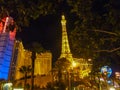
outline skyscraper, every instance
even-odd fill
[[[0,79],[4,79],[7,80],[8,78],[8,77],[10,66],[11,61],[13,52],[14,43],[16,31],[16,28],[15,28],[13,19],[10,17],[7,17],[3,18],[0,22]]]

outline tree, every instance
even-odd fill
[[[31,20],[34,20],[42,16],[44,16],[49,15],[54,13],[55,14],[61,11],[61,7],[63,4],[64,0],[51,0],[53,1],[45,0],[35,0],[37,1],[31,0],[27,1],[23,0],[8,0],[10,1],[4,0],[0,0],[0,18],[2,18],[6,16],[10,16],[14,18],[14,20],[18,26],[19,29],[17,30],[19,31],[23,29],[23,27],[28,26],[29,26]]]
[[[31,90],[34,90],[34,69],[36,56],[36,52],[34,51],[32,51],[32,57],[31,55],[32,62],[32,66],[31,79]]]
[[[36,56],[36,53],[40,53],[45,51],[45,50],[42,46],[42,45],[36,42],[33,42],[32,45],[31,44],[29,48],[32,53],[31,57],[32,61],[32,65],[31,78],[31,90],[34,90],[34,68]]]
[[[67,72],[70,67],[71,63],[72,62],[70,62],[65,58],[59,58],[55,63],[55,68],[57,69],[58,73],[58,81],[60,82],[62,79],[62,72],[65,72],[63,71]]]
[[[30,65],[26,66],[22,66],[19,68],[19,72],[23,74],[24,74],[24,88],[26,88],[26,86],[28,75],[31,71],[32,70]]]
[[[47,89],[50,90],[54,90],[54,88],[53,83],[49,82],[48,82],[46,86]]]
[[[59,89],[60,90],[63,88],[63,90],[67,87],[65,86],[68,85],[69,77],[68,73],[69,75],[68,71],[69,73],[68,69],[69,70],[71,66],[71,62],[65,58],[63,57],[64,58],[59,58],[55,63],[55,67],[57,71],[57,76],[56,74],[57,78],[56,85]]]
[[[53,12],[52,7],[53,7],[52,4],[53,3],[51,3],[46,0],[47,1],[41,0],[35,0],[37,1],[31,0],[27,1],[23,0],[10,0],[8,1],[4,0],[0,0],[0,13],[1,11],[0,16],[2,18],[6,16],[10,16],[13,17],[18,26],[20,27],[19,30],[24,26],[28,26],[30,21],[30,19],[35,19],[39,17],[41,15],[45,15],[49,13],[49,14]]]
[[[70,37],[71,48],[74,56],[77,56],[85,58],[99,59],[100,61],[105,59],[109,61],[109,63],[114,62],[112,61],[118,62],[115,60],[119,59],[120,55],[120,30],[119,32],[120,26],[120,16],[119,18],[120,13],[119,8],[120,2],[119,0],[113,1],[115,0],[105,0],[107,1],[101,0],[86,0],[88,1],[80,0],[74,0],[76,1],[71,0],[67,0],[69,5],[72,7],[71,12],[75,14],[74,15],[76,19],[74,23],[75,25],[74,30],[72,30]]]

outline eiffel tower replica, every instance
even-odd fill
[[[62,42],[61,53],[60,58],[65,58],[71,62],[73,61],[73,58],[71,53],[68,39],[66,27],[66,20],[64,15],[62,15],[61,23],[62,27]]]
[[[81,75],[78,75],[82,78],[86,76],[89,76],[87,75],[91,72],[91,68],[92,64],[91,63],[87,63],[89,62],[82,58],[73,58],[72,53],[71,53],[68,39],[66,25],[66,20],[64,15],[62,15],[61,23],[62,27],[62,42],[61,53],[60,58],[65,58],[71,62],[73,63],[75,60],[76,64],[77,62],[80,69]]]

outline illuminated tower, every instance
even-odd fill
[[[15,26],[13,26],[14,22],[12,18],[10,17],[6,17],[2,19],[0,23],[0,79],[3,79],[8,80],[8,76],[11,62],[13,50],[15,37],[16,32],[16,28],[12,28]]]
[[[76,63],[76,67],[79,67],[79,73],[80,71],[79,76],[81,78],[88,76],[91,71],[91,66],[92,66],[90,58],[89,61],[85,59],[81,58],[76,58],[72,57],[72,56],[69,45],[67,33],[66,26],[66,22],[65,17],[66,16],[62,15],[62,21],[61,19],[62,29],[62,47],[61,54],[60,58],[65,58],[71,62],[72,62],[73,65],[74,61]]]
[[[66,22],[65,17],[66,16],[62,15],[62,21],[61,19],[62,29],[62,47],[61,54],[60,58],[65,58],[70,61],[73,61],[73,59],[70,49],[68,39],[66,27]]]

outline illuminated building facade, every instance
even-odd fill
[[[19,50],[18,48],[21,46],[23,47],[22,43],[20,41],[16,40],[14,46],[12,59],[10,67],[9,76],[8,80],[11,81],[13,81],[15,76],[16,68],[17,60],[18,56],[22,54],[23,53],[18,54]],[[19,58],[21,58],[20,56]]]
[[[34,85],[43,86],[44,84],[44,86],[48,84],[46,83],[52,81],[52,76],[51,78],[50,72],[52,68],[52,53],[50,52],[45,52],[43,53],[38,53],[36,54],[35,65],[34,70],[34,74],[36,77],[34,79]],[[19,79],[24,77],[24,74],[19,72],[19,68],[20,70],[21,66],[25,66],[32,65],[32,61],[31,58],[32,52],[28,50],[25,50],[23,46],[22,42],[18,41],[20,42],[16,41],[18,42],[17,48],[16,48],[18,53],[16,57],[17,57],[16,64],[15,75],[14,73],[15,80],[18,80],[16,83],[17,86],[19,83],[22,83],[23,86],[24,80],[19,80]],[[31,78],[29,79],[27,79],[27,83],[31,84]],[[26,74],[29,76],[31,76],[31,73]],[[42,76],[43,74],[44,76],[44,77]]]
[[[25,76],[23,75],[25,74],[20,73],[19,70],[21,67],[22,66],[29,66],[30,65],[31,66],[32,65],[32,61],[31,58],[32,52],[28,50],[25,50],[23,46],[22,42],[19,42],[19,45],[17,45],[17,51],[18,55],[17,53],[16,63],[15,76],[15,80],[19,79]],[[49,52],[43,52],[45,53],[40,53],[38,54],[37,52],[35,62],[34,75],[46,75],[51,71],[52,65],[52,54]],[[31,75],[31,73],[27,74],[30,75]]]
[[[16,68],[12,70],[14,70],[14,74],[13,72],[14,76],[14,79],[18,79],[22,77],[23,77],[23,73],[22,75],[19,71],[20,67],[25,65],[24,62],[25,54],[25,50],[21,41],[16,41],[14,52],[14,56],[13,61],[14,65],[11,65],[11,68],[14,67]],[[27,64],[27,63],[26,62],[26,64]]]
[[[91,59],[86,60],[88,59],[78,58],[74,58],[74,60],[76,63],[76,67],[79,67],[79,77],[81,78],[85,78],[83,77],[89,76],[89,74],[91,71],[92,67],[92,63]]]
[[[0,79],[3,79],[8,80],[8,76],[10,68],[10,66],[12,58],[14,45],[16,32],[16,28],[15,28],[14,23],[13,19],[10,17],[7,17],[3,18],[0,22]],[[10,28],[13,27],[14,27],[14,28]]]
[[[16,44],[16,48],[15,52],[16,50],[16,55],[14,59],[16,59],[13,61],[16,61],[15,68],[16,66],[15,71],[15,77],[14,75],[15,80],[19,79],[23,77],[24,77],[24,73],[23,75],[19,70],[22,66],[26,66],[31,65],[31,57],[32,53],[28,50],[25,50],[22,42],[21,41],[17,41]]]
[[[34,74],[37,75],[45,75],[49,74],[52,68],[52,54],[49,52],[43,52],[45,53],[41,53],[36,55],[35,66],[35,70]]]
[[[115,77],[120,80],[120,72],[115,72]]]

